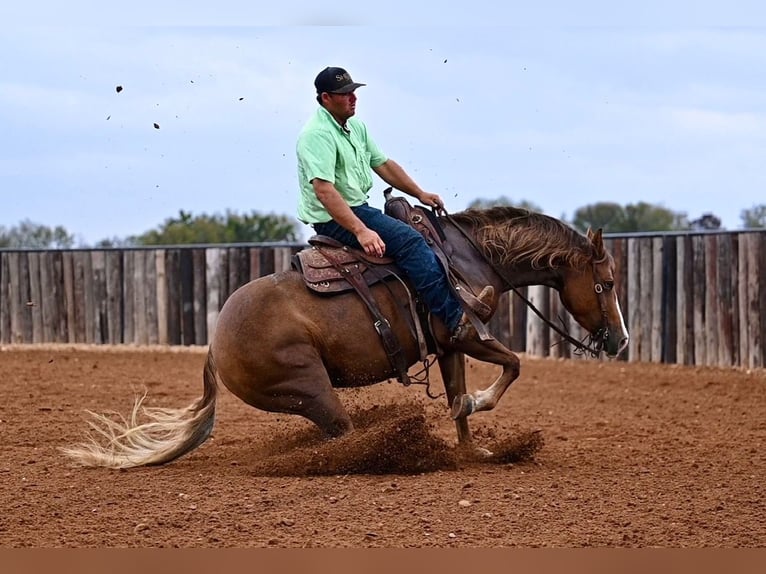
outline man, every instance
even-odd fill
[[[407,276],[428,308],[450,330],[452,342],[464,341],[476,333],[463,313],[461,304],[450,288],[446,275],[437,258],[420,233],[408,225],[367,204],[368,194],[373,184],[372,170],[392,187],[403,191],[428,207],[443,208],[443,202],[439,195],[423,191],[400,165],[385,156],[371,138],[364,123],[355,117],[357,97],[354,91],[365,84],[354,82],[346,70],[336,67],[326,67],[315,78],[316,98],[320,106],[301,131],[297,144],[298,172],[301,191],[298,209],[298,219],[312,225],[317,234],[329,236],[349,246],[362,249],[369,255],[392,257]],[[494,296],[493,287],[487,286],[478,297],[487,304]]]

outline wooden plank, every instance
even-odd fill
[[[248,248],[233,247],[228,249],[228,289],[227,298],[237,289],[248,282],[250,279],[250,253]]]
[[[661,337],[663,346],[661,359],[663,363],[671,364],[676,362],[677,338],[677,318],[678,314],[677,305],[678,301],[677,294],[677,245],[675,237],[666,236],[662,239],[663,243],[663,258],[661,263],[663,284],[662,311],[662,330]]]
[[[65,275],[64,260],[65,252],[61,251],[56,251],[53,255],[52,262],[56,296],[56,311],[55,342],[60,343],[65,343],[68,339],[67,316],[67,302],[65,286]]]
[[[615,262],[615,278],[618,301],[622,315],[630,336],[632,336],[631,330],[628,322],[630,302],[628,296],[628,258],[627,238],[618,238],[613,241],[611,248],[613,257]],[[627,361],[628,357],[628,353],[623,353],[618,359],[622,361]]]
[[[159,341],[157,286],[156,252],[151,250],[145,250],[144,255],[144,305],[146,317],[146,340],[148,345],[156,345]]]
[[[147,289],[145,273],[146,267],[145,261],[148,252],[145,250],[135,250],[133,253],[134,262],[133,271],[133,299],[134,321],[134,337],[133,342],[138,345],[144,345],[148,344],[147,316],[146,305]]]
[[[53,256],[58,252],[52,251],[40,253],[40,266],[39,270],[40,278],[40,307],[39,311],[42,324],[42,329],[41,340],[44,342],[55,342],[55,335],[58,323],[57,298],[57,282],[54,278],[55,269],[53,263]]]
[[[10,332],[9,337],[11,343],[24,343],[23,324],[23,300],[20,270],[20,259],[23,253],[17,252],[11,252],[9,255],[9,302]]]
[[[205,253],[206,274],[207,296],[206,307],[207,311],[206,316],[208,344],[212,339],[222,302],[221,301],[222,295],[220,275],[220,262],[222,258],[222,248],[206,248]]]
[[[518,352],[524,352],[526,349],[526,329],[528,309],[525,302],[518,296],[515,293],[510,296],[512,304],[511,331],[511,350]],[[520,294],[526,297],[528,293],[528,287],[521,287],[517,289]]]
[[[167,323],[168,339],[169,344],[174,345],[180,345],[182,342],[182,327],[181,306],[180,249],[167,249],[165,256],[165,267],[167,291],[167,299],[168,319]]]
[[[123,343],[132,344],[135,340],[136,335],[135,328],[135,287],[134,283],[135,265],[135,256],[136,250],[127,250],[123,252],[123,287],[122,291],[123,295]]]
[[[532,355],[539,356],[543,356],[544,342],[544,332],[545,324],[537,315],[530,311],[527,316],[527,343],[526,352]],[[544,287],[539,285],[533,285],[528,288],[528,300],[544,314],[545,301],[546,297]]]
[[[640,282],[639,305],[641,312],[639,316],[641,335],[641,343],[639,351],[639,357],[641,362],[650,362],[652,358],[652,336],[654,321],[653,292],[654,288],[652,238],[639,238],[640,260]]]
[[[194,326],[194,344],[199,345],[204,345],[208,343],[207,334],[207,297],[206,274],[206,257],[204,249],[195,249],[192,251],[193,269],[193,304]]]
[[[757,277],[759,298],[759,310],[756,319],[760,324],[760,328],[758,342],[758,350],[759,352],[756,356],[757,367],[762,368],[766,367],[766,232],[761,232],[757,234],[757,249],[759,257],[759,261],[758,268],[760,272]]]
[[[705,334],[706,327],[705,316],[706,291],[705,244],[703,236],[697,235],[692,237],[693,277],[692,282],[693,302],[694,344],[695,365],[705,365],[707,361],[707,344]]]
[[[260,250],[260,270],[261,276],[269,275],[274,273],[275,269],[274,260],[274,253],[273,249],[268,248],[264,248]]]
[[[761,265],[761,237],[754,233],[748,237],[749,246],[747,256],[748,260],[747,297],[747,319],[749,346],[747,364],[748,368],[759,368],[764,366],[762,350],[763,343],[760,325],[761,301],[761,291],[762,287],[760,279],[764,269]]]
[[[658,363],[662,362],[663,356],[663,349],[664,299],[666,295],[664,290],[666,281],[665,275],[663,272],[663,256],[664,242],[662,237],[654,237],[646,248],[651,247],[652,266],[651,285],[651,299],[649,300],[652,310],[652,315],[650,337],[651,338],[649,359],[651,362]]]
[[[154,255],[155,266],[156,284],[157,316],[158,336],[158,343],[166,346],[169,342],[168,333],[168,305],[166,263],[166,253],[164,249],[157,249]]]
[[[0,343],[6,344],[11,342],[11,324],[10,301],[10,276],[9,265],[10,253],[0,251]]]
[[[76,341],[75,328],[76,322],[75,318],[76,314],[74,272],[74,255],[72,251],[63,252],[62,258],[65,296],[66,334],[66,339],[68,343],[73,343]]]
[[[718,329],[719,323],[719,300],[717,276],[718,256],[718,249],[717,236],[711,234],[704,237],[706,265],[706,276],[705,319],[706,361],[706,365],[719,365],[718,353],[719,349],[719,333]]]
[[[108,341],[108,334],[107,330],[108,318],[108,304],[106,278],[106,260],[104,250],[95,250],[90,253],[92,268],[93,296],[93,336],[91,342],[97,344],[102,344]]]
[[[261,271],[261,265],[260,248],[250,248],[249,250],[250,280],[256,279],[262,276],[263,274]]]
[[[731,307],[732,332],[733,336],[732,343],[732,365],[739,366],[742,364],[740,358],[740,345],[741,331],[739,317],[740,296],[739,287],[739,270],[738,266],[740,259],[739,242],[740,234],[731,234],[731,245],[732,251],[730,261],[729,274],[730,289],[735,302]]]
[[[9,270],[8,276],[9,280],[8,293],[9,317],[9,343],[17,343],[21,342],[21,320],[20,297],[19,293],[20,289],[19,280],[19,262],[20,252],[12,252],[8,254]]]
[[[275,272],[280,272],[287,271],[291,269],[292,256],[292,250],[288,247],[274,247],[275,255]]]
[[[677,321],[676,357],[674,362],[689,365],[694,363],[693,298],[691,290],[693,285],[692,248],[691,238],[687,235],[676,237],[676,253]]]
[[[38,344],[44,341],[43,328],[42,309],[43,301],[40,268],[40,264],[41,252],[27,252],[28,266],[29,300],[27,303],[29,309],[32,325],[32,344]]]
[[[76,250],[73,254],[73,281],[74,303],[74,334],[75,342],[80,343],[87,343],[86,311],[85,307],[86,303],[85,266],[85,259],[84,252]]]
[[[631,334],[628,349],[628,360],[632,362],[640,361],[641,336],[640,309],[640,301],[639,299],[641,291],[640,287],[640,246],[638,238],[632,237],[627,239],[628,259],[628,282],[627,280],[629,305],[628,316],[628,328]]]
[[[114,345],[123,343],[123,276],[122,267],[123,259],[122,252],[118,250],[110,250],[105,252],[106,295],[107,299],[106,311],[107,313],[107,332],[106,341],[110,344]]]
[[[730,277],[733,273],[734,261],[732,257],[732,236],[728,234],[722,234],[717,237],[718,243],[718,258],[716,279],[717,283],[718,296],[715,303],[718,308],[718,365],[726,367],[732,366],[733,361],[734,338],[733,325],[733,311],[737,306],[737,294],[732,289]]]
[[[560,299],[559,292],[555,289],[548,288],[548,298],[549,320],[557,326],[561,328],[567,325],[561,323],[560,318],[564,318],[568,314]],[[567,354],[565,349],[569,346],[556,331],[549,327],[548,330],[549,343],[548,348],[548,355],[555,358],[565,358]]]
[[[742,233],[738,235],[739,244],[738,261],[738,271],[737,275],[738,279],[738,319],[741,326],[739,333],[739,365],[748,367],[750,350],[749,331],[749,295],[748,291],[749,273],[749,259],[748,254],[750,250],[750,238],[755,234],[747,233]]]
[[[182,345],[193,345],[195,341],[194,327],[195,323],[194,318],[194,290],[193,257],[190,249],[182,249],[179,253],[180,275],[181,320],[182,332]]]
[[[78,251],[75,256],[80,259],[82,266],[82,297],[81,304],[78,308],[83,312],[85,342],[91,344],[96,343],[95,327],[96,323],[96,314],[95,285],[93,273],[93,268],[91,252],[87,251]]]

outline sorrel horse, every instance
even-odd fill
[[[213,428],[218,381],[247,404],[265,411],[298,414],[314,422],[330,438],[353,431],[353,423],[333,388],[371,385],[391,378],[393,368],[362,300],[353,291],[327,298],[308,290],[299,272],[292,269],[253,280],[232,293],[221,309],[203,371],[204,395],[184,409],[145,408],[138,399],[128,420],[117,421],[97,414],[90,426],[108,441],[104,447],[92,435],[90,441],[63,450],[82,465],[120,468],[167,463],[195,449],[209,437]],[[512,288],[531,285],[545,285],[557,289],[564,307],[588,332],[596,349],[616,358],[628,344],[628,334],[616,295],[614,260],[605,248],[601,230],[583,235],[555,218],[511,207],[497,207],[440,216],[450,258],[475,291],[488,284],[495,288],[490,306],[494,312],[499,294]],[[472,413],[493,409],[513,381],[520,375],[520,358],[495,339],[482,340],[477,336],[456,343],[438,319],[432,320],[432,332],[439,349],[438,360],[461,451],[479,457],[488,453],[473,443],[467,419]],[[406,287],[395,281],[370,288],[401,345],[409,366],[413,366],[422,356],[410,326],[398,303],[407,298]],[[465,376],[465,355],[503,367],[500,375],[487,389],[467,394]],[[148,418],[148,422],[139,423],[139,414]]]

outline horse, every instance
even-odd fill
[[[212,433],[219,382],[245,403],[263,411],[299,415],[313,422],[328,439],[354,431],[354,426],[335,389],[365,386],[389,380],[395,373],[369,315],[369,309],[354,291],[328,296],[309,291],[299,271],[291,269],[254,279],[235,290],[222,306],[203,367],[203,395],[183,409],[142,407],[143,398],[136,399],[130,418],[119,421],[92,412],[91,427],[108,440],[104,447],[92,434],[82,443],[62,450],[81,465],[120,468],[165,464],[200,447]],[[472,291],[491,285],[490,315],[495,312],[500,294],[523,286],[544,285],[557,290],[563,306],[588,333],[593,350],[614,359],[628,346],[629,336],[618,301],[614,259],[605,247],[601,229],[583,234],[554,217],[519,208],[503,206],[439,214],[436,218],[443,232],[445,251]],[[492,454],[473,441],[467,418],[475,413],[493,409],[520,372],[520,357],[494,338],[474,336],[456,341],[438,319],[431,318],[430,325],[450,414],[456,425],[458,453],[481,460]],[[399,341],[408,367],[421,360],[422,352],[401,304],[410,295],[406,285],[396,280],[374,284],[369,288]],[[502,367],[501,373],[487,388],[467,393],[465,375],[465,356]],[[141,423],[139,415],[149,420]]]

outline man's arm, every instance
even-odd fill
[[[353,212],[332,183],[315,177],[311,182],[317,197],[326,209],[334,221],[355,235],[357,240],[367,254],[382,257],[385,252],[385,244],[376,232],[368,228]]]
[[[441,198],[438,194],[429,193],[422,190],[419,186],[405,171],[401,166],[392,159],[389,159],[379,166],[372,168],[384,181],[395,188],[400,190],[415,198],[425,205],[438,208],[443,208],[444,204]]]

